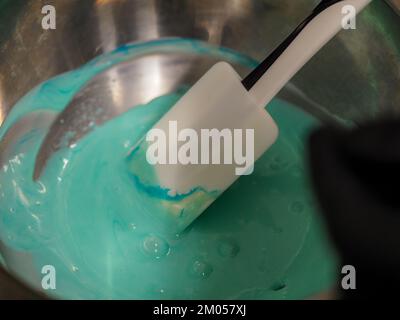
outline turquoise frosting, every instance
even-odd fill
[[[2,150],[3,166],[0,171],[0,250],[3,262],[7,268],[32,286],[41,289],[42,269],[43,265],[54,265],[56,272],[57,288],[45,292],[56,297],[86,299],[178,299],[216,299],[243,298],[262,299],[303,298],[330,287],[334,282],[335,259],[326,241],[318,216],[307,177],[304,155],[304,142],[309,132],[318,122],[296,108],[280,100],[275,100],[267,107],[281,130],[277,143],[256,163],[253,175],[242,177],[222,194],[204,194],[209,201],[216,200],[190,227],[180,234],[164,234],[152,213],[168,202],[183,200],[169,198],[165,190],[153,189],[135,177],[135,172],[127,169],[126,156],[150,128],[179,98],[181,93],[171,93],[142,106],[138,106],[95,129],[70,148],[64,148],[54,155],[48,163],[39,181],[31,180],[36,155],[47,129],[38,127],[27,130]],[[81,68],[49,80],[34,89],[18,102],[0,130],[1,137],[20,120],[38,111],[53,113],[61,111],[85,83],[98,73],[115,64],[153,51],[186,50],[201,54],[218,56],[251,67],[256,62],[229,49],[217,48],[189,39],[167,39],[143,44],[127,45],[113,52],[97,58]],[[202,190],[195,190],[187,196],[202,194]]]

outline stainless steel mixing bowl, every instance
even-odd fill
[[[15,102],[36,85],[53,76],[75,68],[103,53],[111,51],[125,43],[145,41],[169,37],[195,38],[215,45],[231,48],[260,60],[269,52],[305,17],[318,1],[312,0],[112,0],[0,0],[0,124],[6,118]],[[400,112],[400,33],[399,0],[375,0],[358,18],[358,31],[343,31],[332,41],[293,79],[292,83],[299,91],[286,88],[281,93],[281,97],[294,101],[303,108],[318,115],[317,106],[323,106],[323,113],[345,121],[358,121],[376,116],[384,112]],[[147,69],[155,62],[163,69],[179,68],[180,79],[179,83],[172,77],[161,77],[162,87],[171,91],[183,83],[190,85],[213,61],[204,61],[200,66],[195,58],[190,64],[183,56],[184,65],[176,58],[173,64],[159,62],[163,60],[160,52],[160,59],[143,59],[142,68]],[[57,30],[42,30],[42,6],[48,4],[55,6],[57,13]],[[9,279],[8,275],[3,281],[8,283],[9,287],[0,282],[0,297],[10,294],[10,288],[15,288],[15,294],[32,297]],[[149,89],[142,97],[144,103],[158,93]],[[102,84],[108,91],[120,90],[107,81]],[[112,76],[122,80],[124,75],[117,72]],[[129,90],[121,90],[122,94],[129,94]],[[111,110],[110,115],[117,114]]]

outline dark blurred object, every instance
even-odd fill
[[[356,271],[356,290],[345,290],[339,288],[342,298],[346,299],[369,298],[389,298],[398,291],[400,284],[400,218],[400,196],[399,192],[400,174],[400,119],[388,119],[370,123],[352,130],[328,127],[320,129],[313,133],[310,140],[310,166],[315,189],[333,241],[337,248],[342,260],[342,265],[353,265]]]

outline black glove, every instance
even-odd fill
[[[338,286],[343,299],[364,298],[387,298],[400,290],[400,118],[373,122],[351,130],[327,127],[319,129],[311,135],[309,149],[310,167],[314,187],[332,239],[342,260],[342,265],[353,265],[356,270],[356,290],[344,290]]]

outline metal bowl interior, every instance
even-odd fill
[[[146,41],[169,37],[181,37],[197,39],[216,45],[233,49],[259,60],[272,50],[311,9],[317,1],[313,0],[285,1],[257,0],[234,0],[175,1],[109,0],[70,1],[56,0],[50,1],[57,10],[57,29],[44,31],[41,26],[41,9],[48,1],[3,0],[1,4],[0,47],[0,118],[2,122],[16,101],[36,85],[53,76],[75,68],[105,52],[109,52],[126,43]],[[398,62],[400,54],[400,36],[397,31],[400,26],[400,17],[383,1],[374,1],[358,20],[357,30],[343,31],[332,41],[293,79],[293,83],[312,101],[324,107],[328,113],[345,120],[356,121],[373,116],[384,111],[397,111],[400,98],[397,88],[400,81],[400,68]],[[189,78],[197,77],[190,67],[187,72]],[[165,77],[161,81],[168,82],[172,80]]]
[[[0,6],[0,122],[4,121],[16,102],[31,89],[43,81],[61,73],[74,69],[104,53],[110,52],[127,43],[138,43],[173,37],[195,39],[212,45],[226,47],[242,53],[255,60],[260,60],[278,44],[307,14],[318,1],[314,0],[201,0],[172,1],[152,0],[68,0],[2,0]],[[321,119],[335,119],[345,122],[357,122],[389,112],[397,113],[400,109],[400,33],[400,18],[396,12],[396,1],[391,2],[392,7],[382,0],[376,0],[358,18],[357,31],[343,31],[312,59],[280,94],[281,98],[291,101]],[[123,111],[135,99],[136,104],[145,103],[157,96],[191,84],[218,59],[214,57],[172,52],[151,52],[105,71],[92,88],[94,97],[100,93],[108,103],[107,117],[111,118]],[[46,4],[53,4],[57,10],[57,29],[44,31],[41,26],[41,8]],[[132,89],[124,86],[127,81],[134,81],[140,95],[132,96]],[[78,124],[83,115],[77,111],[67,121],[72,124]],[[112,102],[115,95],[120,97],[121,105]],[[247,68],[238,67],[241,74],[248,72]],[[24,131],[30,126],[22,126]]]

